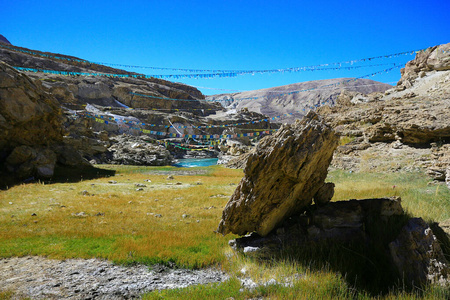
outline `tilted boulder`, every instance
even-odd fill
[[[225,234],[232,232],[241,235],[251,232],[256,232],[262,236],[266,235],[287,217],[300,212],[305,207],[311,203],[314,196],[323,185],[327,174],[327,170],[332,158],[333,153],[337,146],[338,139],[332,130],[322,122],[314,112],[310,111],[301,121],[297,120],[293,125],[283,125],[277,133],[263,139],[249,156],[244,170],[245,174],[225,208],[217,232]]]

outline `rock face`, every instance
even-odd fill
[[[47,178],[51,176],[57,159],[55,152],[54,145],[62,142],[63,135],[61,121],[61,111],[57,100],[45,91],[39,82],[34,81],[27,76],[18,72],[3,62],[0,62],[0,164],[6,166],[6,171],[20,178],[34,176]]]
[[[220,109],[220,105],[193,100],[205,98],[199,90],[189,86],[155,78],[142,79],[134,78],[118,78],[83,76],[64,76],[41,73],[31,73],[29,77],[40,79],[45,87],[51,92],[60,103],[75,108],[87,103],[109,106],[122,107],[116,101],[134,108],[160,108],[164,109],[181,108],[195,108]],[[43,57],[43,55],[54,55],[51,53],[45,53],[20,47],[0,45],[0,59],[11,66],[73,72],[124,74],[136,74],[98,64],[80,62],[79,58],[59,54],[55,55],[63,59],[56,59],[49,57]],[[173,102],[160,99],[166,98],[189,99],[194,101],[177,101]],[[130,93],[132,92],[156,97],[157,98],[142,97]],[[210,114],[209,109],[204,112]]]
[[[415,59],[407,63],[404,69],[401,70],[402,76],[401,80],[397,84],[397,90],[401,91],[412,87],[414,84],[417,78],[426,76],[426,72],[433,71],[443,71],[450,70],[450,43],[442,45],[431,47],[425,50],[426,51],[421,51],[417,54]]]
[[[45,144],[62,139],[61,115],[61,111],[58,103],[54,97],[47,93],[39,83],[20,73],[4,63],[0,63],[0,108],[1,112],[0,123],[2,130],[0,134],[0,144],[3,148],[6,142],[12,146],[25,144],[26,145]]]
[[[345,92],[339,96],[334,107],[322,107],[317,111],[333,129],[341,136],[342,146],[338,147],[332,163],[333,167],[348,169],[355,171],[419,171],[425,169],[430,176],[436,180],[444,181],[450,164],[449,152],[450,146],[450,109],[450,44],[433,47],[418,53],[415,59],[407,63],[402,72],[402,77],[395,88],[388,90],[383,94],[369,95],[368,102],[360,101],[358,94]]]
[[[281,250],[283,246],[303,247],[309,244],[319,242],[329,242],[333,243],[352,242],[366,243],[370,238],[370,234],[366,232],[365,228],[371,227],[369,223],[378,220],[385,222],[393,216],[400,216],[404,213],[399,196],[398,197],[386,198],[340,201],[329,203],[323,206],[313,205],[305,212],[294,215],[280,224],[278,228],[265,237],[254,234],[231,241],[230,244],[237,250],[242,250],[249,246],[265,252],[276,251]]]
[[[404,281],[410,283],[417,285],[421,285],[427,282],[437,283],[444,285],[450,280],[450,265],[445,258],[439,243],[428,224],[421,218],[412,218],[402,230],[396,240],[389,244],[389,248],[394,262],[397,267],[399,272],[403,277]]]
[[[254,151],[249,156],[244,172],[244,176],[225,208],[217,231],[222,234],[233,233],[242,235],[248,232],[256,232],[263,237],[286,218],[298,212],[311,203],[314,196],[324,184],[328,167],[337,144],[337,138],[329,127],[323,124],[317,115],[313,112],[309,112],[302,121],[298,121],[292,125],[284,125],[276,134],[262,139]]]

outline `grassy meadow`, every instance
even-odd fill
[[[393,283],[381,294],[362,286],[325,263],[316,263],[314,257],[301,258],[288,254],[269,260],[253,256],[234,253],[227,244],[235,235],[222,236],[214,233],[221,218],[222,210],[243,175],[242,170],[233,170],[218,166],[184,169],[168,167],[99,166],[103,169],[116,171],[113,176],[75,181],[48,183],[40,182],[13,186],[0,192],[0,257],[39,255],[57,259],[72,258],[103,258],[122,264],[144,263],[150,266],[156,263],[189,268],[217,267],[229,272],[231,278],[228,282],[144,294],[144,299],[225,299],[231,297],[238,299],[265,297],[273,299],[445,299],[450,296],[450,290],[431,286],[424,289],[406,289],[399,283]],[[343,171],[331,171],[327,180],[337,184],[333,201],[392,196],[401,196],[403,206],[410,215],[423,217],[427,222],[439,222],[450,218],[450,190],[441,184],[429,184],[429,179],[422,173],[351,173]],[[247,277],[257,283],[265,283],[254,289],[242,290],[240,279]],[[10,297],[7,293],[0,294],[0,299]],[[351,261],[354,254],[350,253],[347,259]],[[175,179],[167,179],[170,174]]]

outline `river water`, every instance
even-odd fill
[[[217,158],[204,158],[202,159],[181,159],[177,160],[177,163],[173,164],[173,166],[178,167],[182,167],[186,168],[193,167],[204,167],[214,165],[216,165],[218,160]]]

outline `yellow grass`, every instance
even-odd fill
[[[190,266],[199,266],[221,262],[222,250],[228,239],[214,233],[220,219],[222,210],[235,188],[232,184],[236,184],[242,175],[241,171],[216,168],[211,175],[175,176],[175,180],[168,180],[166,175],[155,175],[132,172],[140,169],[127,167],[128,171],[119,172],[117,176],[75,183],[37,184],[26,184],[13,187],[0,193],[0,213],[2,217],[0,228],[2,232],[1,241],[12,245],[21,240],[32,240],[29,251],[23,246],[18,249],[2,247],[0,255],[5,256],[31,253],[59,257],[76,256],[87,257],[89,253],[119,261],[144,261],[158,258],[163,262],[167,260]],[[68,251],[67,240],[99,239],[99,245],[90,247],[97,248],[106,247],[105,251],[89,250],[76,245],[74,251]],[[136,183],[147,185],[141,191],[137,191]],[[42,241],[55,240],[49,245],[41,245],[38,238]],[[118,182],[113,184],[109,183],[110,179]]]
[[[174,180],[168,180],[167,175],[180,170],[171,167],[158,168],[121,166],[100,166],[104,168],[117,170],[116,176],[72,183],[58,183],[50,184],[38,183],[18,185],[0,192],[0,257],[28,255],[44,255],[55,258],[87,257],[99,257],[125,263],[172,263],[193,268],[215,265],[229,271],[233,278],[251,277],[254,282],[263,283],[273,279],[280,283],[293,283],[293,289],[282,287],[252,294],[252,298],[264,295],[274,299],[295,298],[296,292],[304,290],[323,295],[353,295],[343,275],[327,270],[317,271],[298,261],[288,260],[261,261],[250,256],[238,255],[230,250],[227,242],[235,236],[229,235],[224,237],[215,233],[223,208],[243,175],[242,170],[227,169],[219,166],[193,170],[207,171],[196,175],[174,175]],[[396,196],[402,196],[402,204],[413,216],[421,216],[428,220],[441,221],[450,218],[449,190],[441,185],[427,185],[427,178],[422,174],[372,174],[358,174],[341,171],[330,172],[327,181],[335,182],[336,190],[333,201],[351,199]],[[404,299],[414,298],[413,294],[394,292],[386,297],[392,299],[398,296]],[[136,191],[136,183],[148,185],[141,191]],[[228,288],[235,289],[233,282]],[[328,289],[320,294],[323,287]],[[89,195],[84,195],[82,191],[87,191]],[[110,180],[118,181],[111,185]]]

